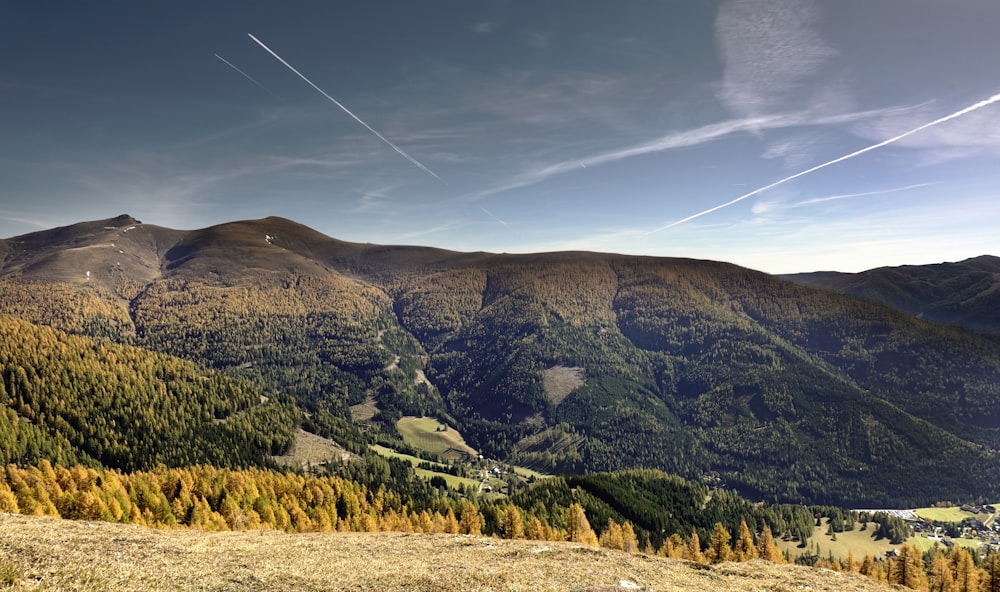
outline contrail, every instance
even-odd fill
[[[682,224],[732,205],[787,182],[849,159],[896,142],[921,131],[967,114],[971,112],[1000,101],[1000,92],[992,96],[949,115],[940,118],[883,141],[810,168],[749,192],[729,201],[652,230],[646,233],[647,236]]]
[[[484,207],[480,205],[480,209],[489,216],[504,226],[509,226],[509,224],[496,216],[491,212]]]
[[[214,54],[217,58],[250,81],[262,89],[273,97],[277,99],[278,97],[271,91],[259,82],[234,65],[218,54]]]
[[[280,62],[288,68],[316,90],[380,139],[413,164],[422,170],[435,178],[440,179],[440,177],[432,171],[412,157],[362,120],[346,107],[324,91],[253,35],[248,33],[249,37],[258,44]]]

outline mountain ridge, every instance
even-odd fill
[[[1000,280],[1000,257],[982,255],[960,261],[926,265],[910,265],[877,268],[858,273],[820,272],[793,274],[781,276],[792,281],[828,289],[895,307],[934,322],[961,326],[983,333],[1000,334]]]
[[[0,272],[0,311],[86,335],[108,337],[191,360],[252,382],[267,395],[292,397],[304,410],[350,422],[349,406],[371,400],[380,409],[374,422],[390,432],[401,415],[434,415],[462,430],[474,448],[551,472],[572,472],[654,466],[695,480],[711,474],[759,498],[872,504],[998,494],[1000,428],[1000,344],[986,337],[926,322],[902,311],[721,262],[583,252],[512,255],[343,242],[284,218],[239,221],[191,231],[164,229],[125,216],[7,239],[13,248]],[[546,393],[543,372],[558,367],[577,368],[583,381],[555,399]],[[909,488],[915,478],[927,483],[920,493]]]

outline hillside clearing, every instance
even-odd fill
[[[396,424],[397,429],[406,444],[433,454],[438,455],[447,460],[458,460],[468,457],[478,457],[478,452],[466,444],[461,434],[456,430],[440,422],[434,418],[426,417],[404,416]]]
[[[371,445],[370,448],[377,453],[382,456],[399,459],[410,463],[417,475],[423,478],[428,479],[438,476],[444,478],[450,488],[456,489],[463,487],[471,487],[478,489],[481,483],[475,480],[421,468],[417,468],[419,464],[426,461],[417,457],[397,452],[389,448],[378,445]]]
[[[835,559],[846,559],[849,551],[853,553],[856,559],[861,560],[866,554],[877,558],[884,557],[884,553],[899,546],[891,545],[887,539],[876,540],[871,536],[877,527],[876,523],[868,522],[866,530],[862,531],[860,522],[856,524],[854,530],[836,533],[836,540],[832,540],[832,536],[826,534],[829,521],[825,519],[823,525],[815,527],[813,534],[809,541],[809,547],[803,548],[798,547],[798,542],[780,540],[776,541],[780,550],[789,552],[792,558],[805,554],[810,554],[815,551],[815,544],[819,545],[819,556],[825,558],[832,554]]]
[[[343,462],[349,460],[353,455],[332,440],[308,432],[298,427],[294,434],[295,439],[292,447],[285,455],[271,457],[276,463],[287,466],[321,465],[330,462]]]
[[[149,591],[238,590],[277,591],[308,590],[418,590],[452,592],[472,590],[543,591],[644,589],[692,591],[769,590],[774,592],[855,590],[863,592],[894,589],[859,575],[755,561],[747,564],[723,564],[709,568],[681,561],[635,555],[565,543],[501,540],[472,536],[375,533],[283,534],[272,531],[221,533],[177,530],[161,531],[121,525],[0,514],[0,565],[8,566],[14,577],[14,589]]]
[[[568,397],[573,390],[585,384],[585,369],[581,367],[566,367],[558,365],[542,371],[543,387],[546,395],[553,406],[557,406]]]

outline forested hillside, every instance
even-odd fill
[[[958,262],[927,265],[913,265],[879,268],[857,273],[822,272],[793,274],[784,277],[796,282],[828,289],[888,305],[937,323],[950,324],[989,334],[1000,334],[1000,258],[986,255]]]
[[[206,462],[220,466],[261,466],[269,455],[279,454],[289,447],[298,412],[288,402],[265,401],[252,385],[217,372],[205,370],[188,361],[130,346],[98,342],[0,315],[0,463],[32,464],[44,459],[65,464],[102,465],[126,470],[147,469],[162,463],[176,467]]]
[[[7,239],[0,271],[0,311],[73,333],[179,356],[236,380],[224,388],[245,388],[272,401],[293,401],[310,416],[309,425],[357,449],[363,429],[389,436],[401,414],[431,414],[461,430],[469,444],[483,453],[558,474],[651,467],[731,486],[755,498],[872,506],[1000,496],[1000,345],[994,339],[924,321],[897,310],[722,263],[587,253],[500,255],[344,243],[278,217],[233,223],[191,232],[172,231],[122,217]],[[363,403],[377,408],[373,425],[351,427],[350,406]],[[263,412],[241,400],[220,415]],[[101,461],[111,447],[102,443],[86,454]]]

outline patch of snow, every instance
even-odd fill
[[[90,271],[86,271],[86,277],[89,281],[90,275],[91,277],[91,273]]]
[[[641,586],[631,581],[627,580],[619,580],[619,586],[624,589],[631,589],[636,590],[641,589]]]
[[[125,233],[136,228],[136,226],[129,226],[123,230],[123,233]]]
[[[266,234],[265,236],[265,240],[268,244],[272,244],[273,246],[273,240],[277,237],[270,235]]]

